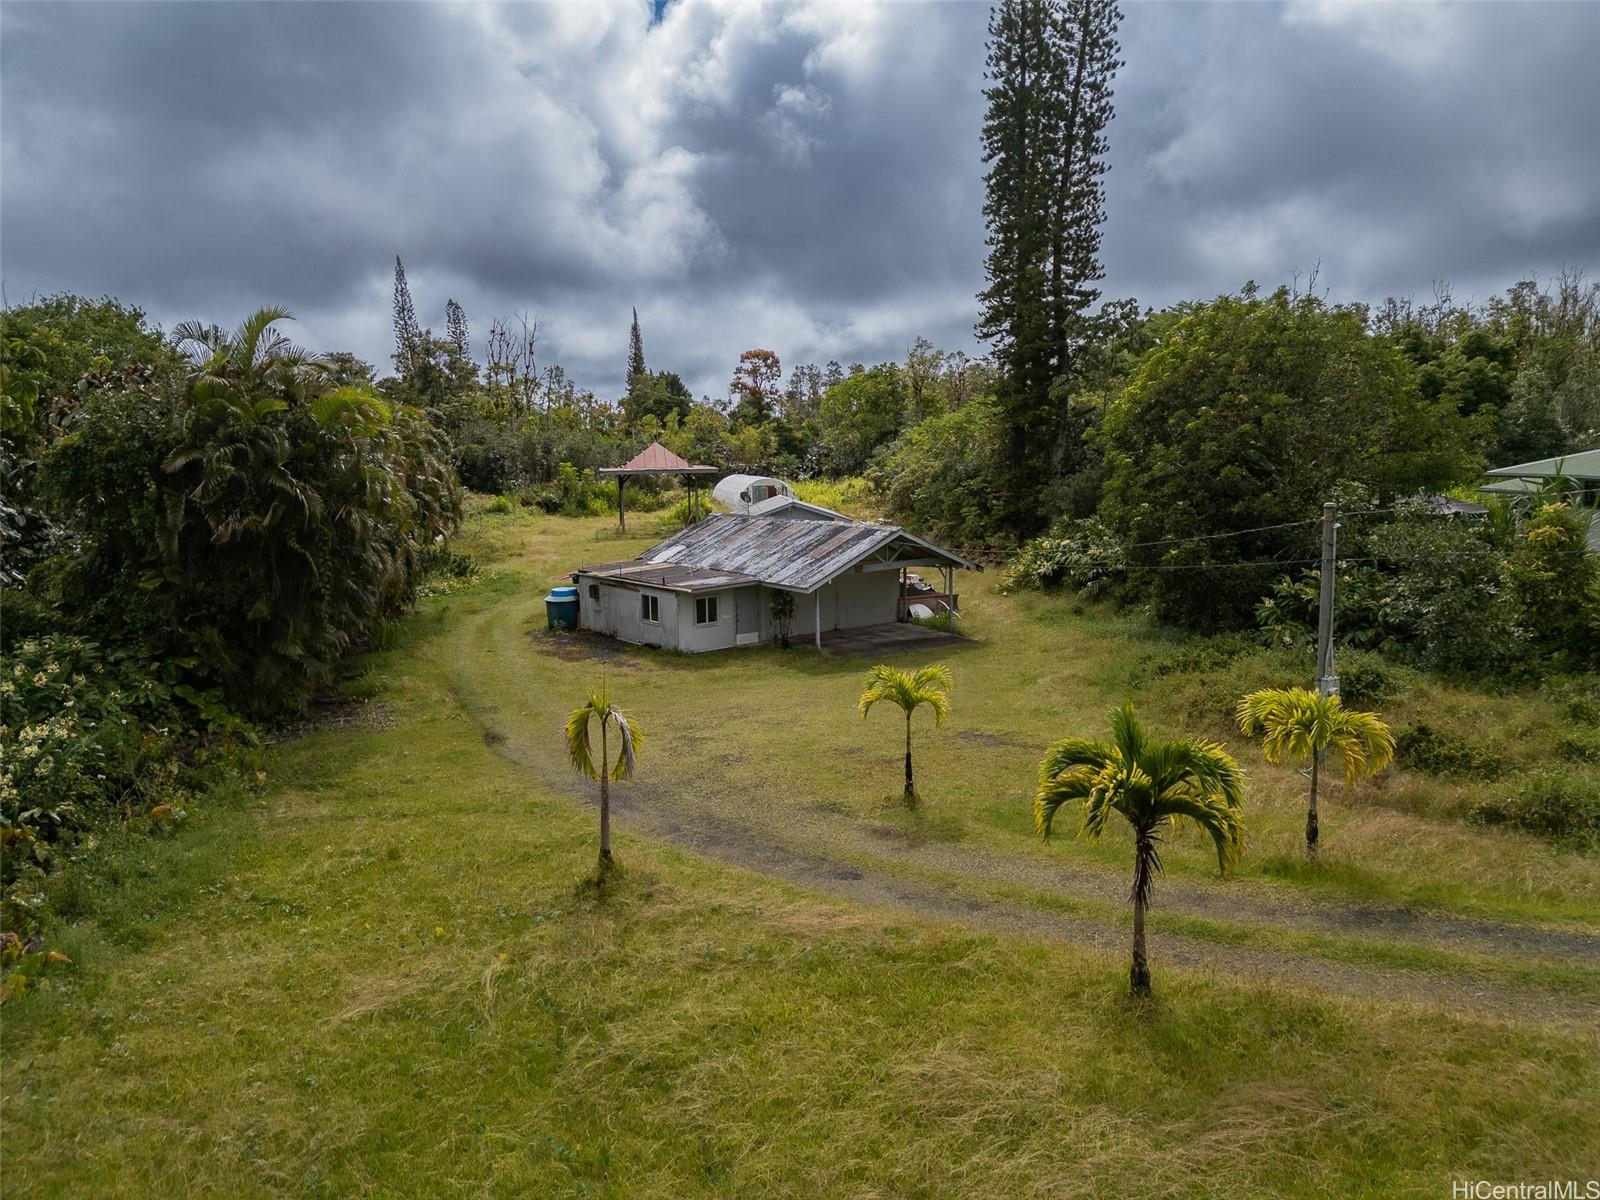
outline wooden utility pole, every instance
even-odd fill
[[[1317,688],[1319,696],[1338,695],[1339,683],[1334,658],[1333,644],[1338,506],[1332,501],[1325,503],[1323,513],[1317,663]],[[1312,754],[1311,783],[1306,832],[1307,850],[1312,857],[1316,853],[1319,833],[1318,788],[1323,752],[1319,749]]]
[[[1319,696],[1336,695],[1339,690],[1333,644],[1337,532],[1339,527],[1337,503],[1331,501],[1324,504],[1322,527],[1322,542],[1317,665],[1317,685]]]

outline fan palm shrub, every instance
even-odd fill
[[[933,711],[936,726],[942,724],[949,712],[953,675],[945,665],[930,665],[911,672],[880,664],[871,669],[858,702],[858,709],[865,720],[874,705],[884,701],[901,708],[905,717],[904,796],[908,804],[916,799],[912,757],[912,718],[917,708],[926,705]]]
[[[1151,980],[1146,951],[1145,919],[1155,876],[1161,873],[1160,845],[1164,829],[1188,821],[1199,827],[1214,842],[1220,872],[1226,876],[1236,863],[1242,844],[1243,772],[1233,758],[1217,743],[1195,739],[1158,740],[1149,735],[1129,703],[1109,712],[1112,734],[1110,741],[1067,737],[1052,744],[1041,763],[1034,805],[1036,829],[1048,840],[1060,808],[1070,802],[1082,805],[1082,835],[1098,839],[1115,811],[1132,827],[1134,838],[1134,873],[1130,897],[1133,907],[1133,937],[1130,988],[1135,997],[1150,995]]]
[[[608,693],[603,689],[589,695],[585,703],[572,711],[565,724],[565,735],[569,759],[574,769],[589,779],[598,781],[600,788],[600,834],[599,867],[603,872],[613,865],[609,804],[609,781],[629,779],[635,771],[638,755],[643,745],[643,736],[637,725],[612,701]],[[591,722],[599,726],[600,753],[598,763],[593,755],[590,734]],[[610,758],[609,742],[611,727],[615,725],[619,749],[614,765]]]
[[[1310,759],[1311,766],[1306,833],[1307,854],[1316,853],[1319,839],[1319,779],[1322,755],[1331,751],[1341,756],[1347,787],[1364,775],[1373,775],[1385,768],[1393,758],[1395,741],[1388,727],[1375,713],[1344,709],[1338,694],[1323,696],[1309,689],[1260,689],[1241,698],[1236,709],[1237,724],[1246,735],[1265,732],[1263,748],[1267,761],[1278,763]]]

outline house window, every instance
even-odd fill
[[[649,623],[659,623],[659,599],[656,595],[641,594],[641,615],[644,622]]]
[[[696,598],[696,625],[703,625],[715,624],[718,620],[718,596],[709,596]]]

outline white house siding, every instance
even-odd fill
[[[621,587],[581,574],[577,577],[581,627],[630,642],[696,653],[731,648],[742,643],[739,635],[756,632],[758,642],[770,642],[777,636],[770,609],[775,589],[752,585],[715,592],[682,593],[634,586]],[[891,623],[898,619],[898,571],[847,572],[810,595],[795,594],[795,613],[790,636],[794,642],[810,641],[815,635],[819,600],[822,631]],[[709,595],[718,597],[718,622],[707,627],[695,624],[696,598]],[[640,594],[657,595],[661,625],[645,624],[641,618]],[[740,623],[741,595],[744,599],[745,623]],[[598,599],[590,596],[591,587],[597,589]]]
[[[823,631],[892,623],[898,619],[899,580],[897,570],[846,573],[810,595],[795,594],[795,614],[791,629],[791,641],[814,638],[819,599]],[[763,628],[767,640],[776,635],[770,615],[771,590],[766,590],[763,599]]]
[[[758,600],[761,589],[753,587],[727,590],[718,592],[699,592],[681,595],[678,610],[678,648],[690,653],[730,648],[736,645],[736,613],[738,592],[756,592]],[[718,621],[712,625],[696,625],[697,599],[715,595],[718,600]]]
[[[629,642],[673,648],[678,648],[679,609],[680,595],[674,592],[647,588],[618,587],[580,574],[578,582],[581,627]],[[640,597],[644,594],[657,596],[660,616],[660,625],[643,622]],[[591,597],[591,587],[598,593]]]

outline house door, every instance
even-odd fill
[[[735,591],[735,622],[736,644],[749,644],[760,641],[760,617],[759,588],[749,587]]]

